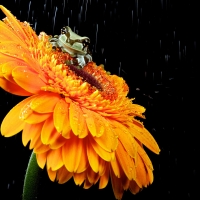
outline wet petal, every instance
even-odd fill
[[[57,94],[49,92],[44,92],[46,93],[43,93],[37,96],[37,98],[36,98],[32,101],[30,105],[31,109],[35,111],[35,112],[42,113],[46,113],[53,112],[55,107],[57,103],[60,99],[61,98],[59,94]]]
[[[136,168],[136,181],[139,187],[142,188],[144,186],[146,187],[148,183],[147,180],[147,173],[146,168],[140,156],[138,154],[138,160]]]
[[[15,67],[17,68],[13,69],[12,74],[13,78],[18,85],[23,88],[27,91],[33,94],[36,94],[40,92],[42,87],[46,85],[41,79],[40,79],[38,74],[32,71],[27,67]]]
[[[99,137],[94,137],[94,139],[99,146],[100,146],[105,150],[109,152],[115,151],[117,147],[118,143],[118,137],[115,132],[111,129],[109,122],[106,120],[104,120],[104,122],[105,130],[103,135]]]
[[[83,138],[87,136],[88,135],[88,131],[84,116],[83,117],[83,113],[80,107],[78,107],[80,106],[72,102],[70,104],[70,111],[69,116],[70,114],[69,120],[70,118],[70,123],[73,133],[80,138]]]
[[[6,41],[2,41],[0,44],[0,52],[7,54],[9,54],[16,57],[20,59],[23,59],[23,54],[27,54],[29,53],[29,49],[27,48],[23,48],[20,44],[22,43],[17,43],[14,41],[13,40],[9,41],[8,40]]]
[[[113,131],[118,135],[118,137],[126,151],[132,158],[136,158],[137,152],[137,144],[134,138],[130,133],[128,128],[127,128],[123,125],[118,122],[117,122],[113,120],[109,122],[111,123],[113,127]]]
[[[154,152],[154,153],[159,154],[160,150],[158,146],[158,145],[153,137],[145,128],[141,128],[137,126],[133,125],[131,127],[130,133],[141,142],[149,149]]]
[[[22,112],[25,111],[29,112],[29,114],[27,115],[23,115],[22,119],[26,122],[30,124],[34,124],[42,122],[49,118],[51,114],[49,113],[42,113],[44,114],[37,113],[31,110],[30,106],[30,104],[28,109],[22,111]]]
[[[34,97],[35,96],[33,96],[24,100],[11,109],[4,119],[1,125],[1,134],[6,137],[9,137],[14,135],[21,131],[24,127],[25,126],[25,122],[24,121],[20,119],[20,113],[22,108],[31,101]],[[11,127],[11,123],[12,121],[12,125]]]
[[[57,102],[57,103],[54,109],[53,117],[54,121],[54,125],[56,129],[59,133],[61,133],[66,125],[66,124],[63,122],[68,121],[68,125],[69,123],[69,116],[68,118],[69,112],[69,105],[65,100],[61,99]]]
[[[105,131],[105,121],[103,117],[99,114],[98,114],[93,111],[87,110],[89,109],[82,108],[83,111],[86,119],[87,126],[90,132],[93,136],[99,137],[103,135]]]
[[[95,142],[95,140],[91,137],[89,137],[89,141],[95,151],[102,159],[106,161],[110,161],[114,159],[115,155],[114,152],[109,152],[105,150]]]
[[[0,86],[6,91],[12,94],[22,96],[30,96],[31,94],[31,93],[25,90],[16,84],[9,81],[4,78],[0,77]]]
[[[22,66],[26,64],[25,63],[19,60],[14,61],[16,60],[12,61],[10,61],[5,63],[1,66],[1,70],[4,77],[9,81],[13,83],[15,83],[12,76],[12,70],[18,66]]]
[[[135,179],[136,175],[135,169],[135,165],[133,160],[128,154],[125,150],[120,141],[118,144],[118,147],[116,151],[116,156],[124,172],[128,178],[130,180]]]

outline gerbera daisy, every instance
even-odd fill
[[[0,21],[0,87],[14,95],[30,96],[18,104],[10,111],[4,119],[1,126],[1,132],[3,136],[8,137],[12,136],[22,131],[22,141],[25,147],[30,142],[29,146],[36,154],[38,165],[42,168],[46,166],[49,177],[52,181],[56,180],[59,183],[64,183],[73,177],[75,183],[87,189],[98,182],[100,189],[106,187],[110,177],[114,193],[116,199],[121,199],[124,191],[128,189],[134,194],[138,192],[141,188],[145,187],[153,182],[153,166],[148,156],[144,150],[143,145],[158,155],[160,150],[155,140],[136,117],[144,118],[143,114],[146,108],[135,104],[127,96],[129,88],[123,79],[115,75],[111,75],[105,71],[102,66],[98,66],[93,62],[89,62],[81,70],[74,65],[68,65],[69,61],[73,59],[68,53],[62,52],[59,48],[53,49],[48,36],[43,32],[38,37],[27,22],[19,22],[5,7],[1,6],[0,7],[7,17]]]

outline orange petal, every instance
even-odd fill
[[[0,52],[7,54],[11,54],[9,55],[14,56],[18,58],[19,59],[23,59],[23,54],[28,54],[29,52],[28,48],[25,48],[20,45],[22,43],[16,43],[16,42],[12,40],[10,41],[1,41],[0,46]]]
[[[57,179],[59,184],[62,184],[66,182],[70,179],[71,179],[71,178],[73,175],[73,173],[69,172],[65,167],[65,166],[61,167],[57,172]]]
[[[89,109],[82,108],[83,111],[85,115],[87,126],[90,132],[93,136],[99,137],[103,135],[105,131],[105,121],[103,117],[99,114],[98,114],[93,111],[87,110]]]
[[[84,189],[89,189],[93,184],[88,181],[90,180],[86,179],[83,186]]]
[[[31,138],[30,129],[31,131],[31,125],[29,124],[25,124],[24,129],[23,127],[22,138],[22,142],[24,146],[26,146],[30,140]]]
[[[12,15],[10,11],[5,8],[4,6],[0,5],[0,8],[4,13],[7,17],[8,19],[9,24],[21,40],[24,41],[29,40],[29,39],[24,32],[24,30],[23,30],[20,22]]]
[[[141,157],[143,161],[147,168],[150,168],[148,169],[153,170],[153,166],[152,163],[147,154],[143,148],[144,147],[142,147],[138,144],[137,148],[138,152],[138,153]]]
[[[130,182],[129,189],[133,195],[134,194],[135,194],[139,192],[140,190],[140,188],[134,180],[133,180],[131,181]]]
[[[109,167],[107,164],[105,168],[106,169],[104,174],[100,177],[99,185],[99,189],[102,189],[106,187],[108,183],[109,179]]]
[[[99,137],[94,137],[94,139],[98,144],[100,146],[105,150],[109,152],[115,151],[117,147],[118,141],[118,137],[111,127],[111,126],[108,120],[101,118],[104,124],[105,129],[103,134]]]
[[[22,108],[31,101],[34,97],[35,96],[33,96],[24,100],[11,109],[4,119],[1,125],[1,134],[6,137],[9,137],[14,135],[21,131],[24,127],[25,126],[25,122],[20,119],[20,113]],[[12,122],[12,127],[11,125]]]
[[[46,113],[53,112],[55,107],[55,106],[60,99],[61,98],[59,94],[57,94],[49,92],[44,92],[46,93],[43,93],[39,95],[32,101],[30,105],[31,109],[35,111],[35,112],[42,113]]]
[[[110,123],[111,124],[113,125],[113,131],[116,132],[117,135],[123,146],[127,152],[132,158],[136,158],[137,150],[137,144],[134,138],[130,133],[128,128],[125,127],[125,126],[114,120],[111,120]]]
[[[148,183],[147,180],[147,173],[146,168],[140,156],[138,154],[138,157],[136,169],[136,182],[141,189],[144,185],[146,187]]]
[[[20,66],[26,65],[25,64],[25,63],[21,61],[16,59],[17,60],[12,61],[12,60],[3,64],[2,66],[1,64],[1,71],[4,77],[9,81],[15,83],[12,76],[12,71],[15,67]]]
[[[50,150],[50,149],[48,145],[44,145],[41,141],[42,140],[39,140],[37,145],[38,146],[34,147],[33,151],[35,152],[33,153],[40,154],[44,153]]]
[[[0,77],[0,87],[1,87],[6,91],[12,94],[22,96],[30,96],[31,94],[31,93],[25,90],[16,84],[9,81],[4,78]]]
[[[47,168],[47,172],[49,177],[51,181],[54,181],[56,177],[56,172],[58,171],[54,171],[50,169],[52,168],[48,169]]]
[[[148,129],[137,127],[139,126],[133,125],[130,128],[130,133],[141,142],[149,149],[154,152],[154,153],[159,154],[160,150],[158,145],[154,138],[153,137],[147,130]]]
[[[135,169],[135,165],[133,160],[128,154],[125,150],[120,141],[118,144],[118,147],[116,151],[116,156],[119,162],[119,163],[127,177],[128,177],[129,180],[135,179],[136,175]]]
[[[26,67],[17,67],[12,71],[12,75],[15,81],[19,86],[23,88],[27,91],[34,94],[39,93],[41,91],[41,87],[45,86],[46,85],[41,79],[37,73],[35,73]]]
[[[82,157],[81,157],[84,145],[83,147],[83,143],[84,143],[83,139],[79,139],[78,137],[74,136],[73,135],[70,139],[66,139],[66,142],[64,146],[63,144],[62,151],[62,155],[63,161],[66,167],[66,169],[70,172],[75,172],[80,173],[77,170],[80,163],[81,161],[82,163]],[[84,160],[83,162],[85,162]]]
[[[78,107],[80,106],[72,102],[70,104],[70,111],[69,116],[70,114],[69,120],[70,118],[70,123],[73,133],[80,138],[83,138],[87,136],[88,135],[88,131],[84,116],[83,117],[83,113],[80,107]]]
[[[87,177],[89,182],[93,184],[97,184],[96,183],[99,179],[100,178],[99,174],[94,172],[89,166],[87,169]]]
[[[67,113],[65,116],[63,129],[62,132],[62,136],[67,139],[71,138],[70,137],[73,133],[71,129],[69,118],[69,116]]]
[[[102,159],[106,161],[110,161],[114,159],[115,155],[114,152],[109,152],[105,150],[95,142],[95,140],[91,137],[89,137],[89,142],[92,146],[95,151]]]
[[[89,163],[86,150],[86,143],[85,139],[83,139],[84,141],[82,143],[83,147],[82,148],[81,157],[81,161],[80,161],[77,169],[77,173],[80,173],[86,170],[89,165]]]
[[[40,154],[36,154],[37,162],[39,166],[39,167],[43,169],[46,163],[47,156],[47,152]]]
[[[90,165],[93,171],[97,173],[99,170],[99,157],[98,155],[94,150],[91,144],[87,144],[87,154],[89,162]]]
[[[81,185],[84,181],[86,178],[86,171],[85,171],[81,173],[74,173],[74,175],[73,178],[74,176],[74,181],[76,185]]]
[[[99,159],[99,175],[102,176],[105,172],[107,164],[108,163],[104,160],[100,158]]]
[[[49,118],[51,115],[51,113],[42,113],[44,114],[37,113],[31,110],[30,105],[29,108],[25,109],[22,110],[22,116],[23,115],[22,118],[24,121],[30,124],[34,124],[42,122]],[[28,115],[23,114],[26,110],[28,114]]]
[[[122,177],[120,176],[120,172],[119,161],[118,163],[117,159],[114,160],[110,162],[110,163],[113,171],[116,177],[118,178]]]
[[[57,149],[64,145],[64,144],[66,141],[67,140],[63,137],[62,136],[61,134],[56,131],[54,132],[52,132],[51,135],[49,142],[49,147],[52,149]]]
[[[112,168],[110,168],[110,173],[112,186],[114,194],[116,199],[121,199],[123,195],[124,190],[123,189],[122,182],[121,184],[120,178],[117,178],[112,170]]]
[[[13,30],[9,28],[4,22],[0,21],[0,29],[1,31],[0,36],[0,40],[3,41],[9,41],[7,40],[13,41],[20,44],[21,45],[27,46],[23,44],[25,43],[18,37],[14,31],[11,31]]]
[[[47,169],[51,168],[53,171],[57,170],[63,166],[62,156],[62,152],[61,148],[58,149],[49,151],[48,155],[47,156]]]
[[[52,136],[56,131],[56,130],[53,123],[53,118],[52,116],[48,118],[44,123],[41,133],[41,140],[43,144],[49,144]]]
[[[67,124],[64,124],[66,116],[68,119],[69,109],[69,105],[65,100],[61,98],[57,103],[54,109],[53,117],[54,121],[54,125],[56,129],[59,133],[61,133],[66,125]],[[67,120],[68,122],[69,125],[69,120]]]

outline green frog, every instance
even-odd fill
[[[55,35],[55,36],[50,38],[50,43],[51,43],[53,48],[59,48],[64,52],[71,54],[69,55],[75,58],[73,62],[71,64],[77,64],[81,67],[83,68],[88,62],[92,61],[92,57],[88,47],[90,43],[90,39],[89,38],[84,36],[85,37],[80,36],[72,31],[70,27],[66,26],[61,29],[61,34],[59,35]]]

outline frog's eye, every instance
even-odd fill
[[[84,40],[84,43],[89,44],[90,43],[90,39],[88,38]]]
[[[61,30],[61,34],[66,34],[68,31],[66,27],[63,27]]]

